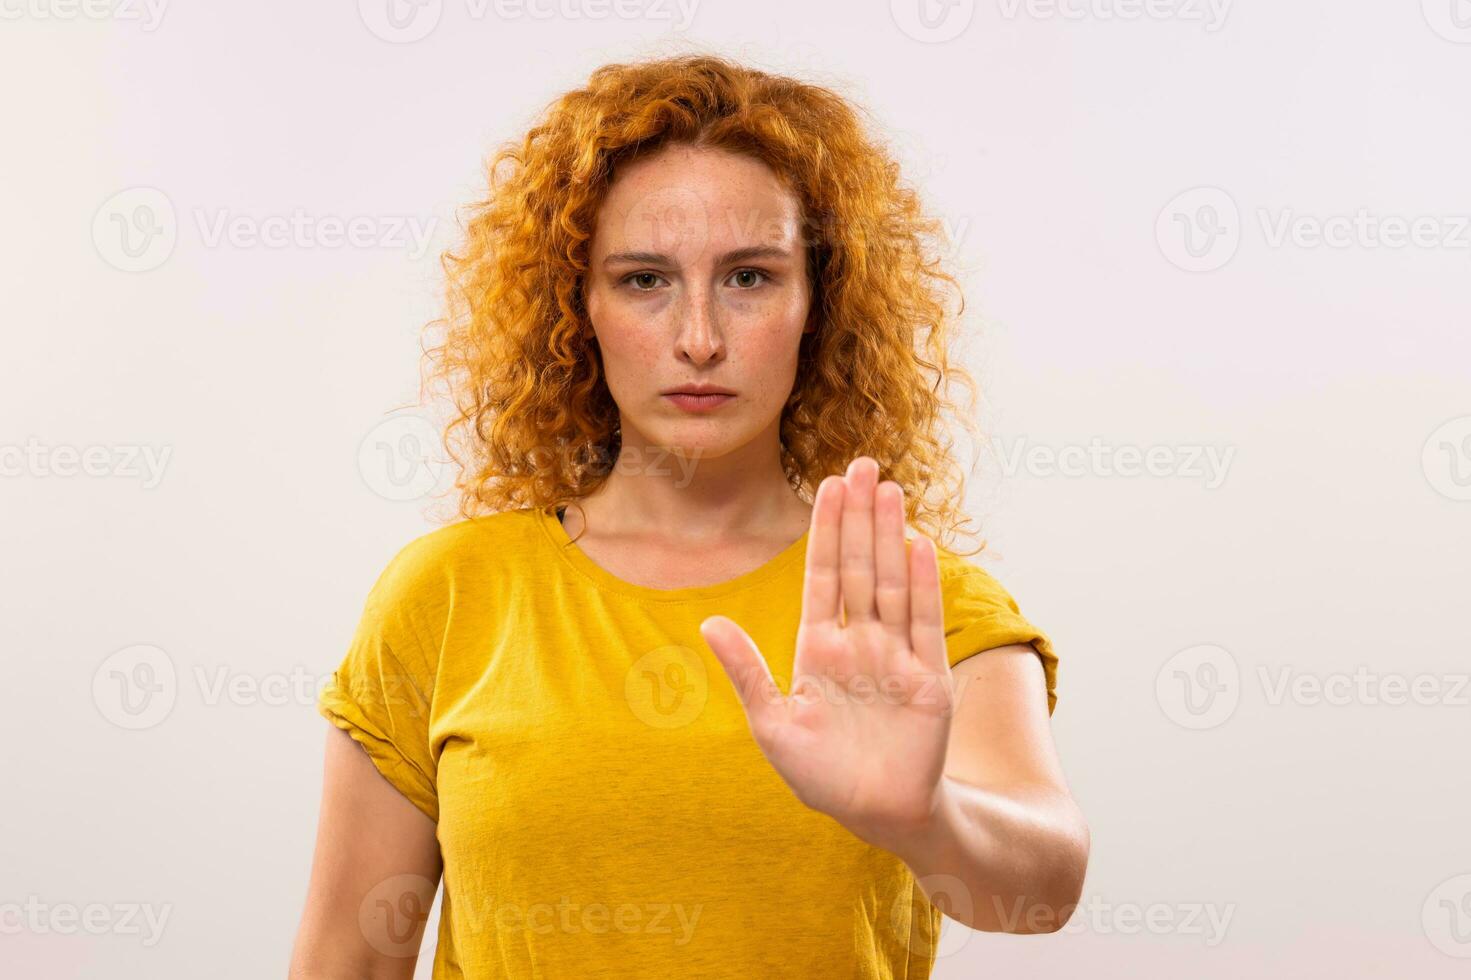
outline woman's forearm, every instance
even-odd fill
[[[1044,785],[981,787],[943,776],[937,806],[928,824],[899,835],[889,849],[909,865],[930,900],[949,916],[974,929],[993,932],[1036,933],[1055,932],[1065,924],[1081,896],[1091,838],[1080,809],[1066,792]]]

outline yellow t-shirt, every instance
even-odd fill
[[[393,558],[372,588],[351,646],[320,698],[319,711],[363,745],[384,777],[434,821],[444,864],[444,894],[432,977],[444,978],[925,978],[932,972],[942,917],[902,861],[799,802],[753,741],[734,688],[697,628],[711,614],[728,615],[753,637],[783,691],[789,690],[807,541],[805,535],[757,569],[715,585],[662,590],[624,582],[585,556],[551,512],[528,508],[450,524],[414,539]],[[1031,642],[1044,662],[1050,712],[1055,703],[1056,658],[1048,639],[1024,618],[1007,592],[978,564],[939,550],[949,663],[1000,645]],[[428,915],[423,909],[383,909],[389,933],[403,935],[405,915]]]

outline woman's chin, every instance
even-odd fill
[[[654,436],[644,443],[645,450],[651,457],[658,455],[672,456],[695,460],[711,460],[725,455],[736,449],[742,442],[723,426],[718,427],[696,422],[659,427]]]

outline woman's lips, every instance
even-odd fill
[[[735,395],[723,394],[705,394],[673,393],[662,396],[682,409],[691,412],[706,412],[719,407],[729,401],[734,399]]]

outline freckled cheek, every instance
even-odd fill
[[[734,321],[761,333],[783,337],[794,332],[799,332],[804,324],[808,306],[806,297],[797,293],[769,292],[762,295],[732,299],[726,308]]]
[[[796,350],[808,311],[808,299],[800,293],[770,293],[760,296],[728,298],[723,309],[724,338],[730,351],[748,365],[759,365],[763,373],[788,371],[796,356]],[[667,355],[671,337],[678,333],[680,309],[676,302],[648,300],[637,304],[620,303],[615,297],[590,296],[587,309],[595,327],[605,363],[612,373],[625,364],[646,366]]]
[[[778,406],[786,400],[795,371],[802,329],[805,324],[808,307],[803,297],[774,297],[751,301],[751,307],[737,329],[730,331],[733,342],[739,344],[738,356],[749,387],[760,394],[753,401],[768,406]]]
[[[658,327],[658,314],[646,309],[633,308],[613,298],[595,293],[589,297],[587,309],[596,334],[605,365],[612,371],[622,362],[634,361],[647,364],[649,356],[657,347],[660,331]]]
[[[664,331],[646,317],[623,313],[615,313],[596,321],[599,346],[609,385],[616,395],[638,398],[645,387],[652,389],[654,380],[649,368],[667,358],[667,351],[661,351],[660,343],[668,343]]]

